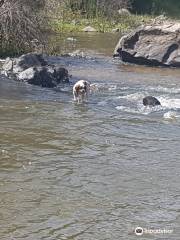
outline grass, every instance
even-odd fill
[[[118,16],[120,17],[114,19],[110,19],[110,20],[100,16],[101,17],[89,18],[89,19],[81,17],[65,20],[66,19],[60,20],[50,20],[50,27],[53,31],[57,33],[62,32],[67,32],[65,33],[72,32],[82,32],[85,27],[88,26],[94,27],[97,31],[98,32],[112,32],[113,29],[119,29],[119,31],[123,33],[128,31],[142,24],[150,22],[152,20],[152,16],[146,15],[129,15],[127,16]]]

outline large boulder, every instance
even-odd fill
[[[12,58],[14,59],[9,58],[8,57],[2,67],[3,70],[7,71],[11,71],[16,74],[25,70],[31,67],[38,66],[43,66],[47,65],[47,63],[44,59],[42,54],[32,53],[27,53],[29,54],[24,54],[17,58]]]
[[[114,56],[119,56],[122,61],[132,63],[145,65],[160,66],[165,66],[180,67],[180,22],[171,22],[165,21],[167,22],[155,22],[150,25],[144,25],[138,28],[134,31],[129,34],[122,37],[117,45],[115,49]]]
[[[30,84],[37,85],[42,87],[46,87],[50,88],[55,87],[59,84],[62,83],[69,83],[68,72],[64,67],[53,65],[48,65],[46,61],[41,54],[31,53],[28,54],[24,54],[18,58],[10,59],[12,58],[7,58],[2,68],[3,69],[2,73],[11,78],[20,81],[26,82]]]
[[[17,74],[17,80],[29,83],[29,84],[38,85],[38,86],[51,88],[55,87],[60,83],[68,83],[69,81],[68,77],[68,73],[66,69],[61,67],[43,66],[40,66],[36,67],[31,67]]]

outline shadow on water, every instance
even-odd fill
[[[53,41],[67,52],[78,50],[85,52],[83,56],[60,57],[48,57],[49,63],[58,63],[66,66],[72,75],[71,84],[54,90],[41,88],[11,81],[7,79],[0,78],[0,206],[0,239],[22,239],[26,240],[41,239],[70,239],[85,240],[96,239],[101,240],[136,239],[134,232],[135,227],[174,230],[170,235],[158,234],[158,239],[178,239],[179,233],[180,189],[179,185],[180,165],[179,161],[180,121],[180,93],[179,70],[172,69],[150,68],[128,65],[123,65],[110,57],[117,40],[117,35],[86,35],[68,36],[60,40],[57,38]],[[87,79],[96,85],[97,89],[91,94],[88,104],[74,104],[72,97],[72,84],[80,78]],[[147,95],[153,95],[161,101],[163,107],[151,109],[144,108],[142,104],[142,98]],[[157,239],[155,234],[145,234],[143,239]],[[71,41],[68,37],[75,38],[73,46],[69,47]]]

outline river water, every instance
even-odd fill
[[[54,240],[132,240],[140,238],[134,233],[135,228],[170,230],[167,234],[144,233],[141,239],[180,239],[180,151],[179,147],[180,135],[180,70],[147,67],[121,64],[118,60],[113,60],[111,56],[118,39],[118,35],[88,34],[84,35],[69,36],[62,39],[57,36],[54,48],[70,52],[80,50],[81,57],[76,56],[66,57],[49,57],[49,63],[59,63],[67,67],[72,76],[70,85],[62,86],[55,90],[41,88],[11,81],[1,76],[0,83],[0,240],[37,240],[41,239]],[[75,104],[72,99],[72,85],[79,79],[87,79],[96,86],[87,104]],[[152,109],[143,107],[142,98],[148,95],[153,95],[161,101],[162,107]]]

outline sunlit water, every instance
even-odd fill
[[[55,90],[46,89],[15,82],[1,77],[0,86],[0,240],[7,240],[21,239],[26,240],[37,240],[41,239],[54,240],[131,240],[138,239],[134,232],[135,227],[173,230],[172,234],[145,234],[140,239],[180,239],[180,151],[179,147],[180,135],[180,70],[142,67],[120,64],[119,60],[113,60],[110,56],[116,43],[117,36],[113,36],[113,42],[108,34],[106,43],[104,35],[77,36],[71,45],[69,39],[63,39],[63,44],[71,51],[79,49],[88,57],[52,57],[48,59],[50,63],[59,63],[67,67],[72,76],[70,85],[61,86]],[[72,99],[72,84],[83,77],[96,85],[96,90],[91,94],[88,104],[75,104]],[[142,97],[152,95],[161,100],[162,106],[153,109],[142,107]]]

